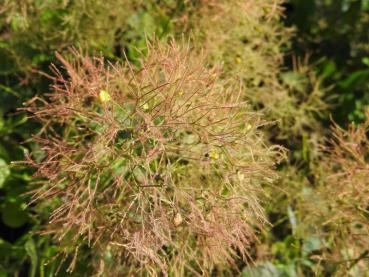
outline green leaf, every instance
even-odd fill
[[[5,74],[13,73],[17,68],[16,62],[12,54],[8,49],[1,47],[0,48],[0,62],[1,60],[0,67],[0,75]]]
[[[32,238],[25,243],[25,249],[29,257],[30,257],[31,263],[30,273],[29,276],[32,277],[36,276],[37,267],[38,261],[37,253],[35,244]]]
[[[320,74],[320,78],[325,79],[330,78],[337,70],[335,63],[333,61],[329,61],[325,63],[323,67],[322,73]]]
[[[5,183],[6,178],[10,175],[10,170],[8,164],[2,159],[0,159],[0,188],[2,188],[4,183]]]
[[[245,268],[242,273],[242,277],[262,277],[260,276],[267,277],[279,277],[283,276],[283,272],[279,269],[273,264],[269,262],[265,262],[265,263],[259,265],[255,267],[249,268]]]
[[[363,64],[367,65],[368,67],[369,65],[369,57],[364,57],[362,60]]]
[[[156,25],[154,19],[149,13],[145,12],[138,12],[140,13],[134,15],[130,17],[127,21],[130,26],[135,29],[136,33],[143,35],[147,34],[150,37],[154,34]]]
[[[358,70],[350,75],[344,80],[339,83],[342,88],[347,89],[351,88],[355,86],[362,81],[369,77],[369,70]]]
[[[14,31],[22,31],[28,28],[28,23],[27,18],[23,16],[19,13],[17,13],[13,15],[11,21],[11,26]]]
[[[322,242],[320,238],[318,237],[310,237],[306,239],[304,239],[302,250],[303,255],[308,255],[312,252],[320,249],[322,245]]]
[[[18,228],[22,226],[26,223],[28,219],[28,215],[26,211],[25,210],[21,208],[21,206],[15,203],[6,203],[3,208],[2,211],[1,217],[3,222],[8,226],[12,228]]]
[[[288,216],[292,229],[293,233],[295,233],[297,228],[297,219],[295,214],[291,206],[289,205],[287,209],[287,212]]]
[[[5,257],[9,257],[11,250],[12,246],[9,242],[5,241],[0,238],[0,257],[4,258]]]
[[[362,6],[361,9],[365,11],[369,10],[369,0],[362,0],[362,4],[361,2]]]

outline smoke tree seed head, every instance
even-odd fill
[[[247,104],[239,101],[238,89],[225,80],[213,78],[214,72],[220,69],[207,66],[206,57],[190,49],[188,45],[178,46],[174,41],[169,44],[154,43],[140,62],[140,68],[127,62],[109,67],[100,57],[90,58],[75,52],[73,63],[60,57],[69,78],[57,70],[50,101],[33,102],[28,109],[46,127],[34,138],[46,152],[42,161],[29,159],[29,163],[37,168],[37,175],[43,177],[43,182],[35,184],[34,201],[55,208],[44,231],[54,236],[55,242],[65,246],[65,253],[75,253],[74,262],[85,246],[94,248],[92,260],[104,265],[106,275],[126,268],[135,275],[178,275],[182,272],[197,273],[210,272],[225,265],[232,265],[237,260],[249,258],[249,246],[256,238],[256,229],[262,228],[266,220],[257,199],[263,196],[261,186],[278,176],[272,167],[284,154],[279,147],[268,147],[257,126],[264,123],[260,113],[254,113]],[[86,101],[96,96],[95,87],[109,87],[109,91],[101,90],[98,95],[99,103],[113,102],[115,105],[86,105]],[[256,127],[245,136],[245,121]],[[103,256],[107,251],[112,254],[108,262]],[[56,128],[65,127],[57,136]],[[173,210],[178,211],[173,217]]]

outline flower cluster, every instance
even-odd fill
[[[44,127],[35,139],[41,146],[43,157],[40,162],[31,157],[28,162],[38,169],[36,175],[43,178],[34,190],[34,201],[54,208],[45,231],[54,235],[65,248],[66,255],[73,252],[75,256],[70,267],[72,271],[80,246],[85,245],[94,248],[98,262],[94,263],[98,272],[137,273],[182,275],[186,272],[209,272],[216,267],[232,264],[238,259],[249,260],[248,246],[256,240],[254,232],[266,222],[258,198],[263,195],[261,185],[272,181],[276,175],[271,167],[283,157],[284,152],[278,147],[267,146],[259,127],[266,123],[242,99],[243,90],[218,77],[221,69],[206,66],[206,58],[196,54],[187,46],[177,46],[174,42],[164,45],[156,42],[154,46],[149,45],[147,55],[142,57],[139,68],[129,63],[107,63],[101,58],[89,58],[74,51],[72,61],[57,55],[68,77],[54,67],[54,85],[47,99],[33,98],[28,109]]]

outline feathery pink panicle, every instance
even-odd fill
[[[265,108],[265,118],[270,121],[279,122],[267,132],[274,138],[299,142],[301,134],[307,130],[313,130],[318,134],[323,133],[318,119],[327,111],[328,103],[327,96],[322,88],[321,83],[308,63],[308,59],[301,61],[296,58],[292,58],[294,70],[288,71],[283,67],[283,60],[291,58],[282,50],[289,47],[290,40],[293,35],[293,29],[285,27],[281,21],[283,15],[283,0],[204,0],[191,14],[191,21],[198,28],[194,28],[194,44],[206,49],[210,61],[217,62],[222,61],[224,65],[224,74],[226,78],[232,77],[233,82],[242,80],[244,86],[242,98],[248,100],[256,109]],[[317,139],[310,138],[311,148],[318,144]]]
[[[323,226],[330,231],[327,233],[328,239],[333,241],[335,247],[334,251],[327,253],[323,253],[326,259],[334,262],[339,263],[339,270],[340,274],[348,274],[355,265],[363,273],[369,270],[367,260],[369,240],[369,227],[368,214],[369,190],[369,110],[366,113],[367,120],[363,123],[357,126],[351,125],[347,131],[336,125],[333,127],[333,138],[330,142],[330,146],[326,148],[326,154],[323,158],[319,169],[317,167],[317,175],[319,179],[318,195],[323,201],[322,208],[318,215],[324,216]]]
[[[259,129],[265,122],[242,101],[242,87],[230,86],[227,80],[217,78],[220,69],[207,67],[203,56],[194,53],[187,45],[179,46],[172,42],[167,44],[148,45],[148,54],[142,57],[140,68],[128,62],[115,64],[107,63],[101,58],[89,58],[72,50],[72,61],[57,55],[63,66],[62,72],[54,67],[54,84],[47,100],[33,99],[28,110],[45,126],[36,139],[45,155],[40,163],[30,159],[29,163],[37,168],[37,175],[46,179],[34,190],[34,202],[48,203],[54,207],[45,231],[54,235],[56,241],[66,246],[65,254],[76,254],[69,269],[73,270],[78,250],[82,244],[95,248],[94,266],[97,272],[108,272],[116,274],[159,274],[181,276],[186,272],[194,274],[207,274],[217,267],[219,271],[224,265],[234,265],[239,258],[249,262],[249,247],[256,239],[255,233],[266,221],[258,199],[263,193],[260,185],[272,181],[276,175],[272,168],[285,154],[279,147],[268,147]],[[112,256],[110,262],[103,258],[107,255]]]

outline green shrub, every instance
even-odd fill
[[[294,50],[301,55],[309,54],[314,62],[317,61],[319,72],[325,86],[332,86],[331,93],[336,96],[336,105],[332,106],[331,112],[335,121],[344,126],[352,122],[360,123],[365,120],[364,109],[369,104],[368,91],[369,70],[368,66],[369,38],[368,30],[369,26],[369,6],[367,0],[339,0],[335,1],[319,0],[290,0],[287,5],[288,9],[286,21],[287,24],[296,26],[297,34],[292,41]]]
[[[346,104],[350,101],[350,119],[363,120],[362,107],[367,102],[363,96],[367,74],[364,44],[360,42],[365,35],[366,17],[356,16],[353,33],[347,24],[361,1],[291,1],[305,7],[314,2],[314,15],[298,25],[298,32],[283,25],[283,1],[274,0],[120,1],[6,1],[0,5],[0,191],[1,223],[12,231],[23,232],[15,242],[0,241],[0,274],[24,274],[27,270],[30,276],[57,274],[64,277],[66,269],[78,277],[94,273],[102,275],[146,275],[165,274],[176,276],[200,274],[236,275],[243,266],[243,276],[278,275],[296,276],[364,274],[367,242],[366,171],[367,163],[365,126],[345,132],[336,128],[334,143],[327,143],[324,139],[331,136],[326,118],[329,107],[325,85],[339,84],[330,94],[344,91],[339,111],[346,116]],[[355,72],[334,72],[343,65],[329,59],[319,65],[319,77],[307,60],[289,53],[293,40],[295,46],[302,42],[294,35],[303,33],[314,50],[327,36],[336,42],[342,30],[356,57],[349,56],[349,63]],[[331,34],[328,28],[316,29],[316,15],[330,6],[347,6],[346,17]],[[9,165],[11,160],[22,160],[25,147],[31,151],[28,162],[38,170],[33,180],[29,166],[22,168]],[[280,147],[269,147],[277,142],[290,149],[290,160],[274,171],[273,166],[285,153]],[[35,95],[39,96],[28,102],[35,121],[13,111]],[[186,46],[166,45],[170,37],[188,42]],[[29,139],[33,133],[38,134],[22,147],[19,142]],[[334,148],[327,152],[320,149],[321,144]],[[24,192],[34,193],[30,204]],[[361,95],[357,100],[352,93],[360,90]],[[255,266],[244,267],[251,260],[255,260]],[[66,51],[71,46],[80,50]],[[50,79],[55,85],[49,90]],[[338,200],[331,195],[343,195]],[[359,8],[361,15],[367,10]]]

